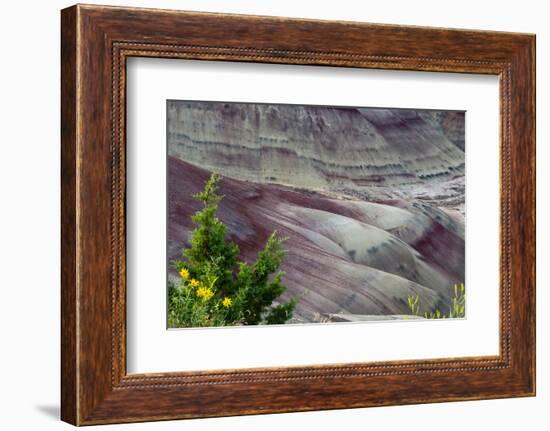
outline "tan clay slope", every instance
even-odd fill
[[[211,170],[218,170],[234,178],[261,183],[276,183],[330,190],[342,188],[357,190],[365,186],[415,184],[441,178],[450,179],[464,174],[464,153],[457,136],[463,136],[463,113],[458,112],[381,109],[334,108],[306,106],[205,102],[168,101],[168,151],[170,155]]]

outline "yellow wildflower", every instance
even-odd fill
[[[188,279],[190,274],[188,270],[186,268],[182,268],[179,273],[182,278],[186,280]]]
[[[191,287],[197,287],[201,284],[200,283],[199,281],[195,279],[191,279],[190,282]]]
[[[209,288],[205,287],[200,287],[196,292],[198,297],[203,299],[205,301],[211,298],[214,294],[213,290]]]
[[[223,307],[227,308],[231,307],[232,303],[232,302],[231,298],[227,297],[225,297],[222,302]]]

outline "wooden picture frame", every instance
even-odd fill
[[[65,422],[81,425],[361,407],[535,395],[535,35],[416,27],[158,10],[78,5],[63,10],[61,24],[62,234],[61,417]],[[126,60],[131,56],[335,66],[363,68],[471,73],[499,75],[500,81],[501,215],[500,232],[500,355],[494,356],[274,368],[128,375],[126,371],[125,272],[125,134]]]

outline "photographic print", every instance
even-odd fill
[[[242,325],[359,322],[363,321],[464,318],[466,314],[465,261],[465,111],[168,100],[167,105],[167,311],[169,328],[211,327]]]

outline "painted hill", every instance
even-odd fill
[[[428,209],[421,204],[411,204],[395,199],[386,203],[365,202],[352,198],[340,198],[319,192],[314,192],[277,185],[257,184],[224,177],[220,190],[224,196],[219,209],[219,218],[229,227],[230,239],[239,244],[244,261],[252,261],[273,229],[286,238],[285,247],[288,251],[282,269],[286,274],[283,280],[289,287],[286,297],[299,295],[300,299],[295,315],[298,321],[312,322],[330,314],[367,315],[404,314],[408,312],[406,300],[408,294],[419,294],[424,305],[445,309],[449,307],[452,284],[464,279],[464,236],[457,231],[454,220],[440,210]],[[171,260],[179,257],[182,246],[188,240],[193,227],[189,216],[200,208],[191,195],[201,190],[210,172],[169,156],[170,183],[169,188],[169,208],[168,255]]]
[[[168,154],[210,170],[219,170],[232,177],[256,182],[289,184],[301,187],[311,187],[330,190],[338,187],[359,188],[369,184],[382,185],[410,184],[435,178],[451,178],[464,174],[464,153],[459,140],[452,141],[455,135],[463,136],[463,121],[457,121],[465,113],[455,112],[382,109],[333,108],[308,106],[247,104],[208,102],[168,102]],[[455,130],[462,124],[462,134]]]
[[[299,321],[356,320],[365,315],[398,315],[408,313],[407,295],[419,294],[425,306],[449,309],[453,283],[464,281],[464,113],[453,111],[423,111],[399,109],[373,109],[207,102],[168,101],[167,109],[169,211],[168,252],[170,259],[177,258],[192,229],[190,217],[199,207],[190,195],[201,190],[211,170],[222,174],[221,192],[225,195],[220,207],[219,217],[229,228],[231,239],[239,244],[244,259],[251,261],[274,229],[287,239],[285,243],[288,255],[284,262],[285,282],[289,288],[286,296],[301,296],[295,317]]]

